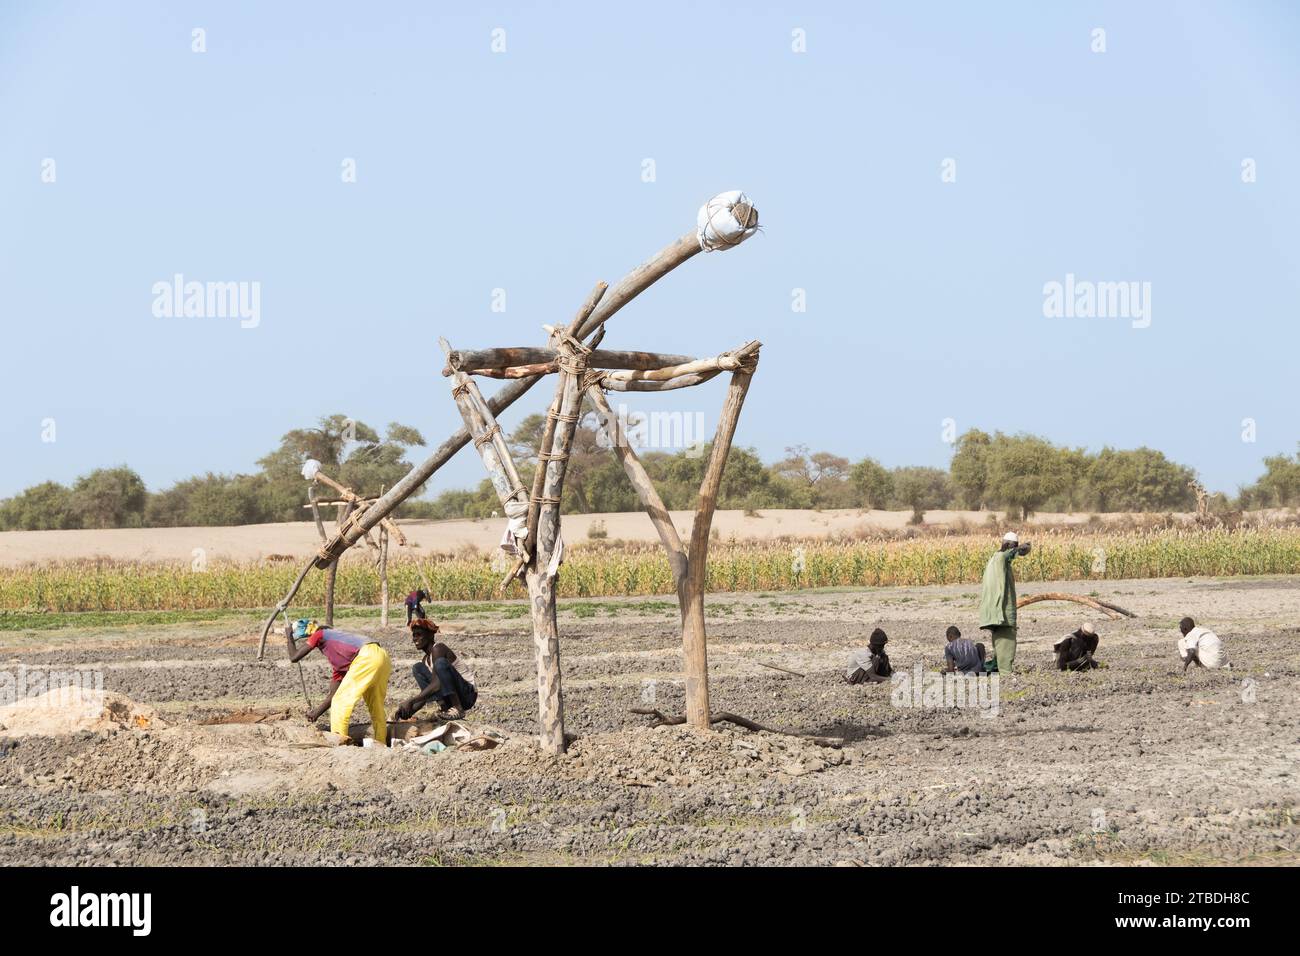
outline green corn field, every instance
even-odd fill
[[[80,561],[52,565],[0,568],[0,609],[55,612],[189,610],[272,607],[281,599],[300,570],[300,563],[214,563],[201,572],[185,564]],[[887,541],[715,542],[708,557],[710,591],[772,591],[804,588],[977,583],[995,544],[986,534]],[[1016,562],[1016,579],[1028,582],[1300,573],[1300,529],[1174,530],[1114,533],[1050,533],[1033,539],[1034,551]],[[640,544],[617,547],[570,548],[559,576],[561,598],[673,594],[674,588],[667,560],[658,546]],[[504,596],[498,589],[504,572],[485,557],[404,557],[389,564],[390,598],[395,601],[421,585],[438,601],[481,601],[523,596],[522,586],[514,583]],[[359,557],[340,563],[335,598],[339,605],[376,605],[381,597],[377,568]],[[312,572],[294,601],[301,606],[322,606],[324,599],[324,574]]]

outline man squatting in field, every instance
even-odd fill
[[[884,648],[889,639],[882,629],[877,628],[872,631],[867,649],[852,652],[845,676],[849,684],[872,683],[880,683],[888,680],[892,672],[892,667]]]
[[[478,693],[473,682],[453,666],[457,658],[453,650],[435,638],[439,629],[435,623],[423,618],[416,618],[411,625],[412,642],[425,656],[413,666],[412,672],[421,692],[403,703],[396,709],[395,720],[408,720],[429,702],[436,699],[439,703],[442,716],[448,719],[461,719],[466,711],[475,705]]]
[[[1091,623],[1084,623],[1080,627],[1057,642],[1053,647],[1058,670],[1078,671],[1096,668],[1100,665],[1094,658],[1099,642],[1099,636]]]
[[[987,652],[984,643],[976,643],[967,638],[963,638],[959,629],[954,626],[948,626],[946,633],[946,644],[943,653],[946,673],[958,672],[962,674],[980,674],[983,670]]]
[[[291,664],[299,662],[318,647],[333,667],[329,693],[320,705],[306,712],[307,719],[314,722],[328,709],[330,716],[330,732],[348,740],[350,719],[358,699],[364,699],[371,719],[373,737],[378,744],[387,744],[386,690],[391,670],[391,661],[388,654],[379,644],[364,637],[332,628],[327,628],[306,619],[299,619],[286,630]],[[296,645],[296,640],[305,640],[301,648]]]
[[[1230,667],[1220,639],[1215,632],[1203,627],[1198,627],[1192,617],[1185,617],[1180,621],[1179,630],[1182,635],[1177,644],[1180,655],[1184,662],[1184,675],[1192,662],[1203,668],[1214,669]]]
[[[988,560],[983,576],[979,609],[979,627],[990,631],[998,672],[1004,674],[1012,673],[1016,651],[1017,623],[1017,599],[1012,563],[1016,556],[1028,555],[1031,548],[1029,542],[1021,546],[1015,531],[1004,534],[1000,550]]]

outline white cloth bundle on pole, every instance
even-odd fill
[[[509,518],[500,543],[501,549],[506,553],[517,556],[521,556],[525,553],[524,542],[527,537],[527,511],[525,505],[523,512]]]
[[[706,202],[697,213],[697,236],[701,249],[705,252],[729,248],[742,242],[757,230],[757,213],[742,190],[733,190],[718,194]],[[736,206],[743,206],[744,223],[737,218]]]

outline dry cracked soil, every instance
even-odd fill
[[[0,669],[102,671],[104,690],[153,709],[166,722],[0,738],[0,865],[277,864],[895,864],[1296,863],[1297,757],[1300,753],[1300,583],[1293,578],[1108,581],[1101,595],[1137,613],[1133,620],[1106,621],[1073,604],[1038,604],[1022,611],[1017,674],[1000,678],[995,708],[931,706],[888,685],[850,686],[842,679],[846,658],[876,625],[888,631],[894,667],[910,675],[938,668],[945,626],[955,623],[973,637],[974,591],[969,586],[716,596],[708,602],[712,705],[778,728],[845,739],[841,748],[721,724],[708,733],[675,726],[655,727],[633,707],[681,714],[683,702],[675,606],[658,599],[571,602],[560,615],[567,729],[575,736],[566,756],[546,756],[533,743],[536,701],[528,621],[512,606],[448,615],[443,636],[472,667],[481,691],[471,722],[498,728],[509,738],[496,750],[431,754],[374,748],[324,747],[305,719],[297,675],[274,642],[267,663],[257,663],[254,618],[175,625],[64,628],[0,633]],[[1173,623],[1190,613],[1221,634],[1233,665],[1231,671],[1180,673]],[[1060,674],[1052,665],[1051,644],[1086,617],[1099,625],[1102,670]],[[380,628],[352,618],[342,624],[380,639],[394,660],[388,706],[413,693],[414,650],[401,627]],[[248,723],[208,723],[248,709],[290,716]],[[329,672],[316,655],[305,671],[313,695],[322,693]]]

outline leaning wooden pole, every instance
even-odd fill
[[[715,195],[697,213],[697,226],[630,271],[609,291],[573,335],[578,341],[586,340],[618,311],[669,272],[702,251],[725,249],[739,244],[758,229],[758,214],[743,193],[736,191]],[[284,611],[312,568],[325,569],[418,489],[470,440],[470,431],[464,427],[453,434],[426,459],[412,469],[384,495],[336,533],[301,571],[285,596],[269,614],[262,630],[257,659],[264,660],[268,632],[278,615]],[[524,395],[542,376],[531,376],[513,380],[487,403],[492,414],[497,416]],[[701,376],[688,376],[668,383],[646,382],[622,383],[625,390],[667,390],[692,384],[712,376],[707,373]]]
[[[470,441],[470,432],[462,427],[444,441],[430,456],[416,466],[365,511],[359,520],[339,530],[301,572],[283,599],[269,614],[263,628],[257,659],[264,660],[268,632],[276,618],[286,608],[312,568],[324,569],[419,488]],[[691,231],[668,245],[624,276],[601,301],[601,307],[590,315],[579,330],[577,337],[586,339],[618,311],[659,279],[703,250],[696,231]],[[538,375],[512,381],[487,402],[493,415],[500,415],[533,387],[543,376]]]
[[[363,517],[351,527],[344,529],[329,542],[315,562],[317,567],[327,567],[330,557],[341,553],[353,545],[371,528],[420,487],[457,452],[467,444],[471,436],[463,427],[452,435],[425,460],[416,466],[368,509]],[[596,310],[584,322],[575,337],[585,339],[623,307],[663,276],[702,251],[696,231],[692,230],[662,249],[648,260],[635,268],[609,290]],[[513,380],[487,402],[494,415],[499,415],[525,394],[542,376]]]
[[[605,425],[606,431],[616,455],[643,508],[647,513],[667,554],[675,585],[680,589],[687,570],[687,553],[669,512],[619,420],[599,386],[594,384],[587,388],[587,394]]]
[[[728,455],[752,376],[751,369],[733,372],[701,487],[691,534],[686,578],[678,593],[682,608],[683,650],[685,660],[686,714],[688,725],[702,729],[709,729],[710,713],[704,598],[707,585],[707,559],[712,522]]]

